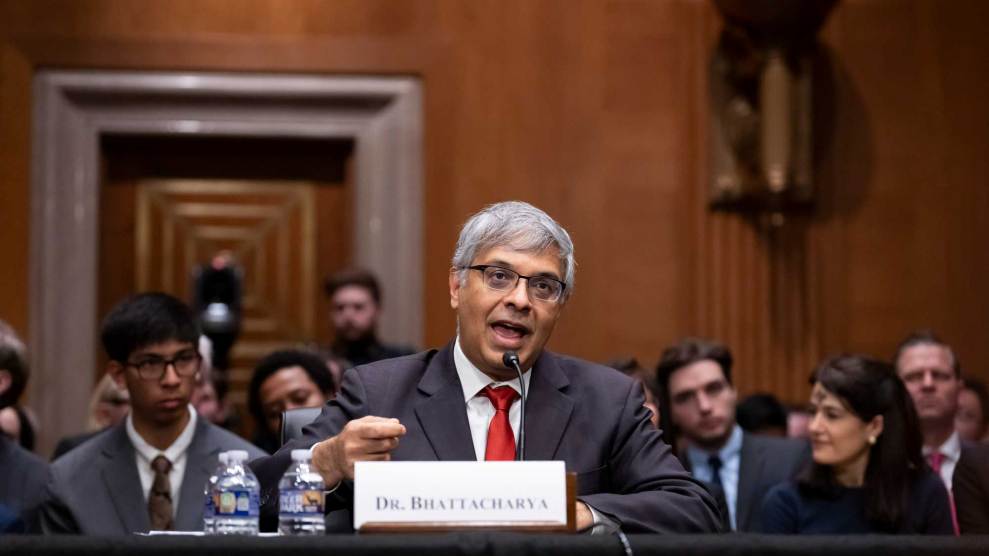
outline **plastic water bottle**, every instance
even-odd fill
[[[218,465],[214,472],[209,478],[205,486],[204,499],[204,509],[203,530],[206,535],[210,535],[214,534],[214,523],[216,508],[219,498],[219,493],[216,488],[219,479],[225,472],[228,460],[226,452],[221,452],[218,457]]]
[[[259,514],[260,484],[250,468],[245,465],[249,454],[241,449],[227,452],[228,461],[223,473],[219,477],[216,487],[218,495],[218,503],[216,503],[213,529],[216,535],[257,535],[259,530]]]
[[[311,455],[309,449],[298,449],[291,452],[292,464],[279,482],[279,532],[283,535],[321,535],[325,534],[324,509],[324,480],[311,466]]]

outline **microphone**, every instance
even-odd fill
[[[525,414],[526,390],[522,372],[520,366],[520,360],[518,354],[514,351],[508,351],[503,354],[503,363],[506,367],[515,369],[519,378],[520,394],[520,401],[519,440],[516,452],[516,461],[525,461]]]

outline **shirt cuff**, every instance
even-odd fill
[[[593,524],[590,530],[590,535],[598,535],[609,534],[620,529],[619,524],[615,521],[601,513],[585,502],[584,503],[590,511],[592,515],[592,522]]]
[[[331,488],[324,488],[324,496],[331,494],[337,490],[340,486],[344,480],[340,480]],[[310,461],[312,460],[314,449],[316,444],[315,444],[309,448]]]

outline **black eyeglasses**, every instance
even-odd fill
[[[132,367],[136,369],[140,378],[149,381],[159,380],[163,377],[168,366],[172,365],[177,375],[184,377],[192,376],[200,370],[201,358],[196,351],[184,351],[177,354],[171,360],[156,356],[149,356],[137,362],[126,362],[126,366]]]
[[[547,302],[555,302],[559,301],[565,289],[565,284],[560,280],[546,276],[524,276],[512,270],[492,265],[474,265],[466,268],[481,272],[486,286],[495,291],[509,291],[514,289],[523,277],[527,282],[527,292],[532,299]]]

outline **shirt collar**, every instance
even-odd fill
[[[187,405],[190,417],[186,426],[177,438],[169,447],[162,451],[149,444],[136,430],[133,424],[133,418],[130,413],[126,418],[126,432],[138,455],[149,462],[159,455],[163,455],[173,464],[183,456],[191,443],[193,438],[198,417],[192,405]]]
[[[960,458],[961,446],[959,435],[956,431],[937,449],[945,458],[952,461],[956,461]],[[929,447],[924,446],[923,451],[924,456],[928,455],[935,451]]]
[[[463,391],[465,401],[471,400],[488,385],[496,387],[507,385],[520,393],[518,378],[500,382],[494,380],[479,369],[472,363],[463,351],[460,344],[458,334],[454,347],[454,361],[456,369]],[[531,380],[531,372],[524,372],[523,378],[528,393]]]
[[[736,424],[733,428],[731,433],[726,443],[716,452],[711,452],[692,445],[688,445],[687,452],[691,465],[695,468],[702,465],[708,465],[708,460],[711,456],[716,454],[722,462],[726,462],[740,453],[743,439],[743,432],[740,426]]]

